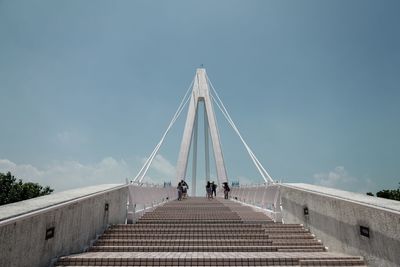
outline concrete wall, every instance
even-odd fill
[[[95,186],[71,190],[8,205],[0,206],[0,266],[14,267],[30,267],[34,266],[43,267],[49,266],[54,258],[64,255],[81,252],[90,245],[90,241],[103,232],[109,224],[124,223],[126,218],[126,209],[128,189],[126,185],[114,185]],[[54,237],[46,239],[46,231],[54,227]],[[108,210],[104,207],[108,204]]]
[[[342,252],[353,255],[360,255],[364,257],[367,262],[368,266],[375,266],[379,267],[392,266],[400,266],[400,202],[362,195],[350,192],[305,184],[283,184],[281,187],[281,197],[283,209],[283,217],[284,223],[301,223],[320,239],[329,249],[329,251]],[[360,234],[360,226],[369,227],[369,238]],[[304,215],[304,208],[308,208],[308,215]]]

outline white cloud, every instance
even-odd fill
[[[11,161],[6,159],[0,159],[0,172],[4,173],[10,171],[14,176],[21,177],[31,177],[31,179],[38,179],[42,174],[43,173],[33,166],[29,164],[24,164],[18,165]]]
[[[341,189],[351,191],[360,192],[364,192],[371,191],[371,189],[375,187],[375,184],[369,179],[362,180],[353,176],[349,174],[343,166],[337,166],[334,170],[326,173],[318,173],[313,175],[314,181],[315,184],[323,186]]]
[[[155,157],[151,167],[152,168],[160,174],[164,175],[167,177],[175,177],[176,175],[176,168],[166,159],[161,155],[156,155],[156,157]]]
[[[85,186],[109,183],[125,183],[125,178],[132,177],[132,172],[127,164],[124,160],[116,160],[110,156],[94,164],[84,164],[74,161],[55,162],[44,168],[38,168],[29,164],[17,164],[6,159],[0,159],[0,172],[6,172],[10,171],[14,176],[25,181],[37,182],[43,185],[48,185],[58,191]]]
[[[98,184],[115,183],[124,183],[126,178],[132,179],[136,174],[137,171],[124,160],[117,160],[111,157],[107,157],[96,163],[83,164],[77,161],[70,161],[54,162],[44,168],[39,168],[29,164],[17,164],[7,159],[0,159],[0,172],[5,173],[9,171],[17,178],[26,181],[36,182],[42,185],[48,185],[58,191]],[[152,174],[145,177],[144,182],[155,183],[160,183],[175,178],[175,167],[166,159],[161,155],[157,155],[154,160],[150,168]]]
[[[176,176],[176,169],[174,165],[172,164],[165,158],[160,154],[159,154],[157,155],[156,155],[149,169],[148,173],[143,180],[143,182],[152,183],[162,183],[165,181],[171,181],[173,182]],[[141,160],[143,165],[147,159],[148,158],[144,158]]]

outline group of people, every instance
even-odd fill
[[[180,201],[185,198],[187,197],[187,191],[189,188],[188,184],[183,180],[181,180],[178,184],[177,188],[178,190],[178,200]],[[206,187],[207,197],[208,199],[212,199],[216,197],[216,193],[217,185],[213,182],[207,181]],[[222,185],[224,192],[224,199],[228,199],[230,190],[229,186],[227,182],[223,182]]]
[[[207,181],[206,188],[207,198],[212,199],[214,195],[216,198],[216,191],[217,185],[213,182]]]
[[[216,197],[216,191],[217,185],[213,182],[208,181],[206,185],[207,198],[210,199],[211,199],[214,197]],[[229,186],[227,182],[223,182],[222,185],[224,192],[224,198],[227,199],[228,199],[230,190]]]

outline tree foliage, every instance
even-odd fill
[[[399,184],[399,188],[397,189],[385,189],[380,191],[376,193],[376,196],[379,197],[389,199],[396,200],[400,201],[400,182]],[[370,192],[369,192],[365,194],[368,194],[366,195],[374,196],[374,194]]]
[[[7,174],[0,173],[0,205],[2,205],[24,200],[34,198],[40,196],[47,195],[55,191],[48,186],[44,187],[37,183],[27,182],[25,183],[20,179],[17,180],[10,172],[5,173]]]

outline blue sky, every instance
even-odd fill
[[[58,191],[91,184],[122,182],[128,177],[133,177],[159,140],[194,75],[196,68],[203,64],[209,76],[245,138],[263,164],[275,179],[287,182],[306,182],[363,192],[396,187],[400,179],[400,15],[400,3],[396,1],[99,1],[0,1],[0,171],[11,171],[21,178],[51,185]],[[230,179],[244,182],[262,182],[239,141],[221,115],[217,113],[225,159]],[[170,180],[173,176],[185,117],[184,113],[167,138],[149,174],[149,181]]]

